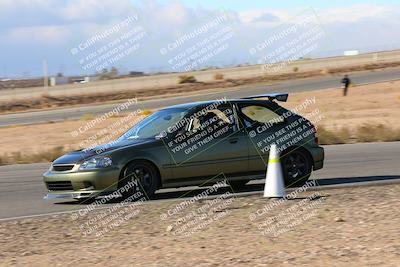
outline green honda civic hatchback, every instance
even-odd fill
[[[265,178],[270,144],[276,144],[278,148],[286,186],[301,186],[307,181],[312,171],[323,168],[324,150],[318,144],[317,130],[310,120],[280,106],[278,102],[287,100],[288,94],[266,94],[231,100],[223,99],[182,104],[162,109],[146,117],[113,142],[99,146],[71,152],[53,161],[48,171],[43,174],[43,179],[48,191],[46,198],[90,198],[118,192],[127,197],[141,189],[151,198],[158,189],[164,188],[205,185],[223,180],[233,188],[242,186],[251,180]]]

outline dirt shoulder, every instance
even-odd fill
[[[304,71],[294,71],[291,73],[274,73],[248,78],[228,79],[217,80],[209,82],[198,82],[186,84],[178,84],[174,86],[159,86],[152,88],[146,88],[131,90],[128,84],[125,89],[116,91],[114,90],[104,93],[85,93],[84,90],[79,92],[79,94],[57,95],[51,95],[51,92],[43,94],[39,97],[33,97],[25,99],[14,99],[11,101],[0,101],[0,113],[16,112],[34,110],[98,103],[105,103],[111,101],[115,101],[133,98],[138,98],[141,100],[156,97],[165,96],[196,92],[213,89],[218,90],[229,88],[234,88],[238,86],[289,80],[314,77],[339,74],[352,72],[363,71],[376,70],[388,68],[395,68],[400,66],[400,62],[388,62],[386,63],[374,63],[343,67],[335,67]]]
[[[0,222],[0,256],[2,260],[2,266],[19,266],[23,265],[36,266],[58,265],[67,266],[247,266],[398,266],[400,259],[400,219],[395,209],[398,205],[400,185],[373,186],[304,192],[297,195],[297,199],[273,206],[273,201],[256,196],[233,198],[229,205],[212,209],[212,200],[196,201],[178,213],[161,220],[162,215],[179,206],[179,201],[137,205],[128,211],[133,215],[128,219],[122,219],[117,226],[107,216],[95,222],[101,213],[118,214],[123,217],[127,215],[118,209],[92,212],[88,215],[82,216],[77,213],[4,222]],[[199,210],[206,213],[215,220],[187,236],[180,229],[196,218],[184,219],[191,213],[199,214]],[[87,224],[107,222],[90,233],[83,231]],[[278,226],[276,231],[268,231],[261,223]],[[270,210],[254,218],[254,214],[272,206]],[[109,229],[98,238],[95,234],[104,229]],[[310,199],[306,207],[304,199]]]

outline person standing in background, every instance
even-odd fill
[[[346,74],[342,80],[341,81],[343,89],[343,96],[346,96],[347,94],[348,89],[351,83],[351,81],[347,74]]]

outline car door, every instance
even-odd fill
[[[238,112],[240,120],[248,135],[249,139],[249,173],[265,172],[269,155],[269,146],[275,141],[276,141],[286,125],[285,119],[280,115],[279,106],[266,103],[260,103],[251,102],[247,103],[238,103]]]
[[[174,153],[173,158],[176,165],[173,169],[174,178],[179,179],[201,178],[208,179],[218,174],[222,174],[223,176],[227,176],[238,173],[244,173],[248,171],[248,139],[246,135],[243,131],[239,131],[237,122],[236,111],[233,105],[229,104],[224,104],[214,108],[208,109],[204,112],[197,110],[187,116],[192,118],[188,122],[185,134],[186,138],[181,138],[186,144],[182,146],[180,153]],[[200,114],[200,116],[193,116],[193,114]]]

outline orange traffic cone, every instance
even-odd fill
[[[284,182],[282,170],[278,151],[277,150],[277,146],[273,143],[270,148],[269,160],[268,161],[267,171],[264,192],[264,197],[275,198],[280,198],[284,197],[285,193]]]

